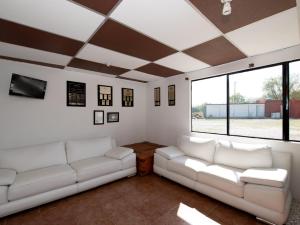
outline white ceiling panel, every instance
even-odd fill
[[[104,19],[104,17],[83,7],[81,7],[71,2],[64,0],[0,0],[0,18],[11,21],[35,28],[57,34],[78,40],[85,41],[91,36]]]
[[[184,0],[131,0],[129,1],[122,1],[120,5],[114,10],[111,16],[112,18],[137,30],[161,42],[178,50],[183,50],[201,43],[205,42],[218,36],[221,34],[219,30],[216,27]]]
[[[157,64],[174,69],[185,72],[189,72],[205,68],[211,66],[194,58],[183,53],[179,52],[177,53],[176,53],[161,59],[155,62]]]
[[[158,76],[152,75],[145,73],[133,70],[131,71],[129,71],[121,75],[121,77],[124,77],[128,78],[135,79],[143,81],[153,81],[161,79],[163,79],[162,77]]]
[[[111,65],[128,69],[134,69],[149,63],[149,61],[134,57],[121,53],[107,49],[90,44],[88,44],[78,53],[79,54],[75,57],[87,60],[104,64],[108,64]]]
[[[0,55],[5,56],[16,58],[23,59],[40,62],[52,64],[61,65],[66,66],[71,59],[71,57],[55,53],[49,52],[44,51],[30,48],[11,44],[0,42]]]
[[[226,37],[245,53],[250,56],[261,54],[285,48],[296,45],[300,43],[298,17],[296,8],[293,8],[264,19],[241,28],[233,31],[226,34]]]

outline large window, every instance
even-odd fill
[[[289,111],[290,117],[290,140],[296,140],[300,141],[300,61],[296,61],[298,62],[294,62],[290,63],[289,69],[290,73],[289,82],[289,95],[290,103],[289,101],[290,107]]]
[[[196,80],[192,81],[192,121],[191,128],[193,132],[199,132],[223,134],[229,135],[272,139],[285,140],[300,141],[300,61],[280,63],[276,65],[227,74],[215,77]]]
[[[229,76],[230,102],[230,134],[235,135],[270,138],[281,139],[282,137],[282,65],[272,67],[234,74]]]
[[[192,82],[192,131],[202,132],[219,133],[226,134],[226,123],[227,113],[226,104],[227,100],[226,95],[227,91],[226,80],[226,76],[214,77],[216,78],[205,79],[198,82]]]

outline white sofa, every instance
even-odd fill
[[[14,149],[0,150],[0,217],[2,217],[55,200],[87,190],[118,179],[136,174],[136,156],[131,148],[116,147],[115,140],[110,137],[68,141],[66,143],[60,142],[34,146]]]
[[[289,213],[292,197],[289,188],[289,176],[291,168],[291,154],[287,153],[272,151],[269,146],[258,144],[244,144],[225,141],[217,141],[210,139],[206,139],[195,137],[184,136],[179,139],[177,147],[171,146],[157,149],[154,158],[154,172],[190,188],[223,202],[252,214],[261,219],[280,225],[286,222]]]

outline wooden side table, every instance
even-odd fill
[[[128,147],[133,149],[137,156],[137,174],[141,176],[143,176],[149,174],[153,172],[153,168],[154,154],[156,148],[164,147],[164,146],[148,142],[140,142],[142,143],[137,143],[124,146],[124,147]]]
[[[153,172],[153,168],[154,154],[152,152],[148,151],[149,152],[137,153],[137,171],[138,175],[143,176],[149,174]]]

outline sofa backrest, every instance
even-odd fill
[[[178,146],[184,153],[186,155],[204,160],[209,162],[213,162],[215,150],[215,141],[212,139],[207,139],[196,137],[186,136],[182,136],[178,141]]]
[[[270,147],[266,145],[256,144],[248,144],[236,143],[232,142],[230,146],[222,144],[223,143],[217,143],[215,155],[214,159],[214,163],[242,169],[259,168],[272,168],[272,152]]]
[[[93,157],[102,156],[116,145],[114,140],[110,137],[103,137],[99,138],[88,139],[78,140],[73,140],[67,141],[66,145],[67,159],[68,163],[72,163],[72,162],[76,161]]]
[[[56,165],[66,164],[67,163],[66,159],[65,146],[63,142],[55,142],[57,143],[52,143],[32,146],[12,149],[0,150],[0,168],[8,168],[16,170],[18,172],[22,172],[51,166]]]

